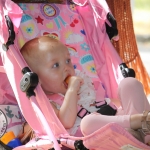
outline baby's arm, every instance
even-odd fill
[[[59,111],[58,116],[60,120],[61,121],[65,128],[71,128],[74,124],[76,119],[77,113],[77,106],[78,96],[78,92],[80,88],[81,84],[83,84],[83,79],[79,77],[75,76],[71,76],[69,80],[67,92],[66,92],[64,100],[62,105]]]

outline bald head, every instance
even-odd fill
[[[35,38],[25,43],[23,47],[22,47],[20,51],[24,58],[27,63],[32,70],[33,72],[37,72],[37,70],[36,70],[38,66],[37,65],[41,64],[45,61],[43,60],[45,56],[45,55],[49,54],[46,52],[50,51],[52,52],[56,49],[57,45],[61,45],[64,46],[61,42],[57,40],[47,36],[40,36],[42,37]]]
[[[37,74],[39,78],[39,82],[45,93],[60,93],[65,94],[67,89],[65,85],[64,84],[64,80],[69,76],[74,76],[75,74],[73,66],[69,52],[66,46],[59,41],[55,39],[53,39],[49,37],[43,36],[29,41],[22,47],[21,52],[23,56],[31,70]]]

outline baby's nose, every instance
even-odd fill
[[[64,70],[67,71],[71,70],[70,69],[68,65],[65,65],[65,66]]]

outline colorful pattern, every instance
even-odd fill
[[[12,105],[1,105],[0,108],[0,139],[6,132],[13,131],[15,135],[16,137],[22,128],[22,125],[25,121],[20,111],[18,106]]]
[[[93,59],[92,55],[88,54],[86,56],[85,54],[82,58],[81,56],[80,65],[81,63],[83,67],[84,66],[83,68],[86,73],[91,77],[96,77],[97,76],[96,72],[96,68],[94,63],[94,59]]]
[[[75,4],[69,2],[69,0],[67,0],[66,5],[58,4],[42,3],[32,5],[24,3],[25,4],[19,4],[19,5],[23,10],[24,13],[21,21],[20,30],[17,36],[18,36],[16,45],[18,45],[20,49],[26,41],[27,41],[35,37],[44,35],[52,37],[61,41],[67,46],[71,56],[74,67],[80,70],[83,70],[91,77],[97,78],[96,68],[95,67],[94,60],[91,54],[90,47],[87,42],[86,38],[86,34],[82,23],[80,20],[80,16],[76,10]]]

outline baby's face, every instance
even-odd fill
[[[47,42],[43,44],[40,44],[39,47],[39,52],[40,54],[38,56],[39,62],[36,67],[38,68],[36,72],[37,73],[40,80],[41,85],[43,89],[46,94],[53,93],[58,93],[65,94],[67,89],[67,88],[64,83],[64,81],[67,77],[71,75],[75,75],[74,69],[72,64],[71,61],[70,55],[66,46],[59,42],[57,43],[51,43]]]

